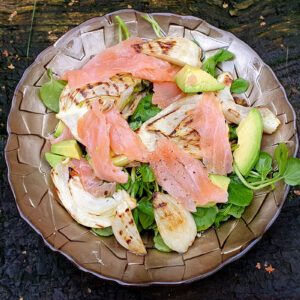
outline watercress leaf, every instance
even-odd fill
[[[44,105],[51,110],[57,113],[59,112],[59,99],[62,91],[67,83],[66,81],[54,79],[52,72],[49,68],[47,71],[47,76],[49,77],[50,81],[43,84],[41,88],[40,89],[40,98]]]
[[[225,214],[225,215],[221,213],[218,213],[216,216],[215,221],[214,223],[216,227],[219,227],[221,222],[224,222],[228,220],[231,216],[229,214]]]
[[[102,236],[109,236],[113,235],[112,227],[107,227],[105,228],[92,228],[92,231],[96,233],[97,235]]]
[[[218,62],[221,62],[226,61],[232,59],[234,55],[230,52],[226,50],[222,49],[221,49],[213,56],[212,56],[205,60],[205,61],[202,66],[202,69],[207,72],[213,76],[214,76],[215,72],[215,68]]]
[[[285,143],[280,143],[276,148],[274,153],[274,157],[277,163],[278,167],[278,168],[280,175],[283,175],[285,171],[287,163],[288,157],[288,151],[287,147]]]
[[[195,221],[197,227],[197,231],[205,230],[206,229],[210,227],[214,223],[216,215],[217,215],[218,211],[217,205],[212,207],[208,208],[197,207],[197,211],[193,213],[192,214]]]
[[[232,93],[240,94],[245,92],[248,88],[249,85],[247,80],[246,80],[242,78],[237,78],[239,79],[234,80],[232,84],[230,89]]]
[[[217,63],[214,58],[213,56],[208,58],[204,61],[204,62],[202,66],[202,69],[211,75],[214,76],[215,70],[216,65]]]
[[[131,189],[131,197],[135,198],[139,190],[140,186],[141,183],[138,181],[134,181],[136,182],[133,182]]]
[[[260,152],[258,161],[257,162],[254,168],[261,176],[262,178],[260,179],[265,180],[270,171],[272,171],[272,156],[269,154],[265,152]]]
[[[285,171],[284,174],[283,173],[285,183],[290,185],[292,186],[299,185],[300,183],[300,159],[296,158],[288,158]]]
[[[143,229],[139,221],[139,212],[137,208],[133,209],[132,212],[133,218],[139,232],[141,232]]]
[[[154,211],[152,206],[152,202],[150,201],[141,201],[139,202],[137,207],[139,211],[143,212],[143,213],[148,215],[153,218],[154,218]]]
[[[230,125],[229,126],[229,130],[230,138],[228,139],[232,140],[237,139],[237,135],[236,131],[237,125],[233,124],[232,124]]]
[[[133,131],[139,128],[144,122],[153,117],[162,110],[157,106],[152,104],[152,94],[148,94],[147,96],[142,99],[141,100],[138,105],[133,115],[130,117],[129,121],[129,125]]]
[[[218,62],[228,61],[229,60],[233,58],[234,56],[235,55],[231,52],[227,50],[223,49],[220,50],[213,56],[215,61]]]
[[[230,183],[228,189],[228,203],[229,203],[240,206],[248,206],[251,202],[253,198],[253,191],[245,186],[243,184],[235,174],[234,176],[230,176]]]
[[[245,207],[244,206],[240,206],[232,204],[230,207],[229,211],[228,209],[228,214],[236,218],[241,218],[242,215],[245,209]]]
[[[141,224],[143,228],[143,229],[147,229],[153,224],[154,220],[154,216],[152,217],[147,214],[146,214],[139,210],[139,221]]]
[[[164,252],[170,252],[173,250],[171,249],[166,245],[161,236],[157,231],[157,235],[156,233],[153,239],[154,243],[154,247],[158,250]]]
[[[150,164],[142,164],[141,171],[142,177],[142,181],[145,182],[153,182],[155,179],[154,174],[152,170],[149,165]]]

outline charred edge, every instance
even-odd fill
[[[142,44],[134,44],[130,46],[138,53],[141,53],[142,51]]]
[[[125,213],[129,212],[129,208],[126,208],[125,212],[127,212]]]
[[[161,208],[167,206],[167,203],[166,202],[162,202],[157,205],[152,207],[155,209]]]
[[[83,90],[80,90],[80,94],[85,98],[87,97],[87,93]]]
[[[241,99],[238,97],[234,97],[234,100],[236,104],[241,105],[245,107],[248,107],[248,105],[245,99]]]
[[[79,174],[72,168],[70,167],[68,168],[69,174],[69,179],[73,178],[75,176]]]
[[[230,108],[228,110],[229,113],[233,114],[236,118],[240,118],[240,114],[236,111]]]
[[[94,224],[97,226],[102,229],[105,228],[105,227],[99,224]]]
[[[166,42],[158,41],[157,42],[159,46],[162,50],[162,53],[166,55],[167,55],[170,50],[175,46],[176,42],[177,41],[170,41]]]
[[[119,86],[118,88],[117,84],[114,83],[112,84],[115,89],[117,92],[118,94],[119,92]]]
[[[179,108],[177,108],[172,111],[154,120],[148,124],[147,123],[147,127],[150,131],[154,131],[150,129],[152,128],[148,128],[150,127],[155,123],[161,119],[164,118],[177,111]]]
[[[224,85],[228,86],[231,85],[232,81],[233,83],[233,79],[231,79],[228,75],[226,77],[225,75],[224,82],[223,80]]]
[[[92,85],[88,84],[87,87],[88,89],[92,89],[94,87]]]
[[[134,221],[132,218],[129,222],[130,225],[133,225]]]
[[[128,245],[130,244],[132,240],[131,239],[127,239],[126,242]]]

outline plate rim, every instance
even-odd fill
[[[67,254],[51,245],[44,237],[42,233],[25,217],[18,204],[16,195],[10,178],[11,174],[8,161],[7,153],[8,153],[7,149],[9,145],[11,132],[9,124],[13,109],[16,101],[16,97],[20,87],[30,71],[39,61],[41,57],[58,43],[65,37],[83,26],[98,20],[105,18],[107,19],[110,15],[114,15],[118,13],[134,12],[136,14],[147,14],[165,16],[171,16],[190,19],[192,18],[206,23],[211,28],[219,32],[223,32],[232,36],[240,42],[247,46],[259,59],[261,64],[269,70],[283,93],[286,102],[289,106],[293,114],[294,120],[292,121],[295,129],[295,150],[292,157],[296,157],[299,147],[299,141],[297,123],[297,117],[295,111],[288,98],[284,88],[274,72],[262,59],[249,45],[229,31],[224,30],[212,25],[200,17],[196,17],[191,15],[182,15],[165,12],[143,12],[133,9],[123,9],[111,12],[102,16],[92,18],[85,21],[64,33],[56,42],[39,53],[31,65],[26,68],[14,91],[9,114],[7,120],[7,141],[4,150],[5,160],[7,168],[7,177],[19,213],[22,219],[26,221],[30,226],[42,239],[46,246],[48,246],[52,251],[57,252],[65,257],[82,271],[92,274],[101,279],[117,283],[123,286],[150,287],[148,286],[172,286],[188,284],[210,276],[214,274],[226,266],[242,257],[258,243],[266,232],[273,224],[279,215],[285,202],[291,186],[287,186],[283,196],[282,201],[273,217],[267,225],[262,233],[251,242],[240,252],[236,254],[210,271],[200,275],[184,280],[171,282],[167,281],[151,281],[138,283],[136,282],[128,282],[115,278],[109,277],[87,269],[83,267]]]

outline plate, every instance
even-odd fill
[[[49,174],[51,170],[43,155],[51,148],[47,136],[54,131],[57,121],[54,113],[47,111],[39,99],[39,90],[42,84],[47,81],[46,69],[51,68],[53,72],[59,76],[67,69],[76,69],[81,67],[91,58],[104,49],[118,43],[118,28],[114,21],[114,15],[120,15],[127,25],[132,36],[151,39],[155,38],[155,34],[150,24],[141,18],[141,12],[130,10],[123,10],[89,20],[71,30],[64,35],[52,46],[43,51],[25,72],[15,91],[8,123],[9,136],[5,151],[9,174],[9,179],[20,214],[43,238],[46,244],[53,250],[59,252],[72,261],[81,269],[104,279],[112,280],[124,285],[178,284],[189,282],[206,277],[245,254],[262,236],[275,220],[281,209],[289,189],[283,182],[277,182],[275,191],[261,190],[256,193],[251,205],[247,207],[241,219],[226,221],[217,229],[212,228],[204,232],[184,254],[170,253],[163,253],[153,249],[152,237],[146,232],[142,237],[149,253],[145,257],[137,256],[129,252],[117,243],[114,237],[98,237],[88,229],[76,223],[60,204],[56,200],[56,193]],[[152,15],[167,35],[183,37],[196,40],[206,52],[213,53],[222,48],[234,52],[235,60],[221,63],[220,68],[231,72],[234,76],[249,79],[249,88],[243,96],[250,106],[266,106],[283,122],[275,134],[263,136],[262,150],[273,154],[276,145],[281,142],[287,142],[290,155],[295,155],[298,148],[298,140],[296,132],[295,114],[287,99],[283,88],[272,71],[250,47],[230,33],[224,31],[212,26],[203,20],[192,16],[182,16],[165,13],[156,13]]]

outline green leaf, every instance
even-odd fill
[[[152,170],[149,165],[149,164],[144,163],[140,166],[142,167],[137,167],[137,169],[142,176],[142,181],[145,182],[153,182],[155,179],[154,174]]]
[[[96,233],[97,235],[102,236],[109,236],[113,235],[112,227],[107,227],[105,228],[92,228],[92,231]]]
[[[221,213],[217,214],[217,215],[215,219],[215,222],[214,223],[216,227],[219,227],[221,222],[224,222],[228,220],[231,216],[228,214],[224,215]]]
[[[230,176],[230,183],[228,189],[228,203],[229,203],[240,206],[248,206],[251,202],[253,198],[253,191],[245,186],[243,184],[239,179],[237,176]]]
[[[228,214],[236,218],[241,218],[242,215],[245,209],[245,207],[232,204],[228,212]]]
[[[148,229],[154,222],[154,215],[153,217],[149,215],[144,213],[140,210],[139,211],[139,220],[143,228],[144,229]]]
[[[150,201],[140,201],[137,206],[138,210],[144,213],[145,214],[146,214],[154,219],[154,211],[152,206],[152,202]]]
[[[272,156],[269,154],[265,152],[260,152],[258,161],[257,162],[254,168],[261,176],[261,180],[262,180],[266,179],[267,175],[272,171]]]
[[[139,221],[139,213],[137,208],[133,209],[132,212],[133,218],[139,232],[141,232],[143,229]]]
[[[300,184],[300,159],[296,158],[288,158],[286,166],[286,169],[283,175],[285,183],[291,185],[291,186],[295,186]]]
[[[154,247],[158,250],[162,252],[170,252],[173,250],[171,249],[166,245],[161,236],[158,232],[157,232],[154,237],[153,239],[154,243]]]
[[[162,110],[156,106],[152,104],[152,94],[148,94],[147,96],[142,99],[141,100],[138,105],[134,113],[130,118],[129,120],[129,124],[132,130],[137,130],[144,122],[153,117]]]
[[[237,139],[237,135],[236,131],[237,125],[233,124],[232,124],[230,125],[229,126],[229,132],[230,136],[229,139],[232,140]]]
[[[197,231],[205,230],[206,229],[210,227],[214,223],[218,210],[217,206],[212,206],[214,207],[207,208],[197,207],[197,211],[192,213],[194,219],[197,227]]]
[[[287,147],[285,143],[280,143],[275,150],[274,155],[275,160],[276,160],[278,167],[278,168],[280,175],[283,175],[285,171],[287,163],[288,157],[288,151]]]
[[[230,52],[226,50],[222,49],[215,54],[215,55],[210,57],[203,63],[202,68],[203,70],[207,72],[213,76],[215,75],[215,68],[218,62],[221,62],[226,61],[232,59],[234,55]]]
[[[230,89],[232,93],[240,94],[245,92],[248,88],[249,85],[247,80],[246,80],[242,78],[237,78],[239,79],[234,80],[232,84]]]
[[[57,113],[59,112],[59,99],[62,91],[67,83],[66,81],[60,80],[55,80],[52,73],[51,69],[47,69],[47,76],[49,77],[50,81],[46,83],[44,83],[40,89],[40,98],[44,105],[51,110]]]

